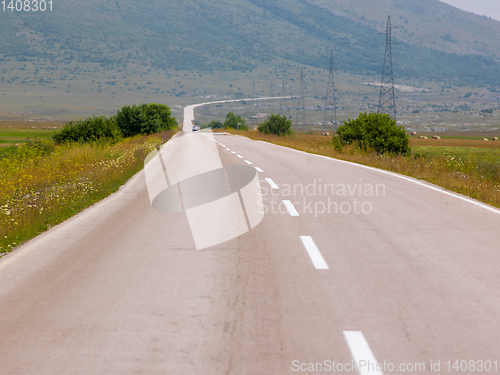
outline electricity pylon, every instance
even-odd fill
[[[326,130],[327,123],[334,124],[335,132],[337,129],[337,125],[336,102],[335,94],[334,75],[334,60],[333,51],[331,51],[329,67],[329,73],[327,91],[325,103],[324,118],[322,132],[324,134]]]
[[[274,93],[274,82],[272,77],[271,81],[270,92],[269,96],[270,98],[274,98],[275,94]],[[269,104],[269,112],[272,113],[274,112],[274,107],[275,103],[273,102],[276,100],[272,99],[270,99],[268,100]]]
[[[298,98],[297,105],[296,120],[297,128],[300,122],[303,126],[306,132],[307,132],[306,114],[305,109],[305,90],[304,77],[303,68],[301,69],[300,78],[300,85]]]
[[[288,108],[286,98],[286,82],[285,77],[283,77],[282,84],[281,96],[282,96],[280,108],[283,113],[281,114],[284,115],[288,118]]]
[[[384,61],[382,77],[380,91],[378,111],[380,113],[392,114],[390,112],[394,114],[394,119],[396,119],[396,107],[393,72],[392,49],[392,30],[393,26],[391,24],[390,17],[389,15],[385,34],[386,36],[386,43]]]

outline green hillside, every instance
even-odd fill
[[[83,1],[67,0],[55,3],[52,13],[3,12],[0,27],[0,56],[19,62],[41,60],[53,65],[81,63],[118,70],[134,64],[150,65],[161,70],[179,69],[202,72],[228,71],[251,72],[278,61],[324,68],[330,49],[334,49],[339,71],[366,76],[379,75],[385,40],[379,33],[384,30],[387,15],[392,14],[394,23],[400,27],[394,32],[399,45],[395,46],[395,59],[401,62],[395,65],[395,75],[399,78],[415,77],[420,80],[432,80],[460,85],[500,85],[500,63],[499,59],[500,32],[488,41],[499,22],[463,12],[434,0],[397,1],[393,0],[211,0],[126,0],[114,1],[92,0]]]

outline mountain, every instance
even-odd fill
[[[44,61],[54,65],[76,63],[90,64],[117,70],[131,64],[150,65],[165,71],[172,69],[202,72],[233,71],[246,73],[279,62],[298,64],[313,67],[326,67],[330,49],[334,51],[339,71],[366,76],[379,76],[385,45],[385,27],[388,15],[392,15],[394,42],[394,70],[397,78],[414,78],[424,81],[433,81],[460,86],[496,86],[500,84],[500,22],[461,11],[436,0],[164,0],[77,0],[54,3],[52,12],[3,12],[0,27],[0,57],[5,61],[14,59],[19,62]]]
[[[399,40],[410,44],[461,55],[472,54],[491,55],[496,58],[500,57],[500,22],[490,18],[462,11],[439,1],[431,0],[406,1],[384,0],[369,1],[361,0],[351,0],[347,2],[324,0],[309,0],[309,2],[337,15],[357,22],[361,22],[383,32],[387,15],[391,15],[393,22],[399,28],[394,32]]]

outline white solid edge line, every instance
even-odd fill
[[[264,172],[261,168],[257,167],[254,167],[257,171],[263,173]]]
[[[314,242],[311,236],[300,236],[301,239],[312,261],[315,268],[318,269],[323,269],[328,270],[329,268],[321,253]]]
[[[253,163],[247,160],[244,160],[246,163],[250,165],[253,164]]]
[[[287,209],[287,210],[291,217],[292,216],[299,216],[299,215],[297,211],[293,205],[291,201],[287,200],[284,200],[282,201]]]
[[[272,189],[279,189],[278,184],[277,186],[271,178],[266,178],[264,179],[268,182]]]
[[[381,371],[376,370],[377,366],[377,362],[362,332],[360,331],[343,331],[344,335],[354,360],[357,366],[357,369],[361,375],[384,375]]]
[[[240,155],[236,155],[237,157],[242,159],[243,157]]]
[[[309,153],[303,151],[290,148],[284,146],[276,145],[272,143],[264,141],[256,141],[259,142],[266,143],[275,146],[284,148],[311,156],[315,156],[323,158],[329,160],[352,165],[363,168],[375,171],[405,180],[417,184],[421,186],[464,201],[472,204],[476,206],[481,207],[493,213],[500,214],[500,210],[488,205],[460,195],[456,193],[447,190],[441,187],[434,186],[421,182],[414,178],[407,177],[403,175],[373,167],[368,166],[338,159],[331,157]]]

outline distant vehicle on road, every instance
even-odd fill
[[[195,125],[192,127],[192,131],[199,131],[199,126]]]

